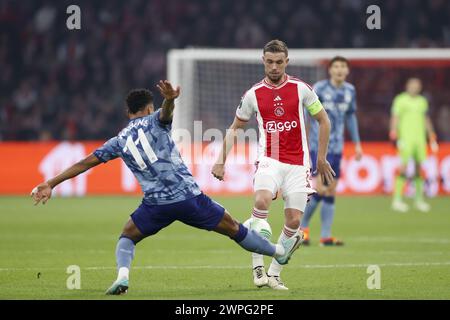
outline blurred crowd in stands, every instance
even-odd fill
[[[125,116],[124,96],[132,87],[152,87],[158,80],[166,77],[166,54],[170,48],[205,47],[260,48],[271,38],[281,38],[292,48],[377,48],[450,47],[450,0],[393,0],[389,1],[343,0],[257,0],[104,0],[100,1],[80,0],[75,1],[55,0],[1,0],[0,8],[0,140],[105,139],[117,133],[118,128],[127,123]],[[446,94],[437,99],[433,99],[434,92],[448,91],[450,70],[447,64],[439,80],[432,75],[424,79],[425,91],[430,94],[433,118],[441,139],[450,140],[450,96]],[[386,125],[374,126],[374,118],[384,122],[388,117],[387,108],[361,104],[364,95],[377,94],[368,77],[355,71],[351,79],[359,87],[357,79],[367,79],[359,95],[361,131],[362,139],[369,140],[387,138]],[[370,30],[366,29],[367,5],[378,3],[381,8],[382,30]],[[76,3],[81,9],[81,30],[71,31],[66,28],[66,7]],[[390,86],[389,100],[402,89],[403,83],[388,84],[385,76],[378,74],[379,87]],[[157,105],[161,99],[155,94]]]

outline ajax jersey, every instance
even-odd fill
[[[279,161],[283,163],[306,166],[310,167],[309,153],[307,141],[307,137],[304,118],[303,108],[307,108],[312,115],[317,114],[322,108],[317,95],[309,85],[299,79],[287,75],[285,81],[276,87],[264,80],[256,84],[244,94],[236,111],[236,117],[243,121],[248,121],[254,113],[258,122],[259,134],[259,141],[258,152],[259,158],[265,156]]]

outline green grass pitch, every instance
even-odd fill
[[[344,247],[318,247],[320,213],[316,212],[311,227],[313,244],[309,247],[301,247],[281,274],[290,291],[280,292],[267,288],[257,289],[252,283],[250,254],[225,237],[214,233],[195,229],[176,222],[156,235],[138,244],[131,274],[129,294],[118,297],[107,297],[103,293],[116,277],[114,252],[117,238],[128,216],[141,201],[135,197],[52,198],[45,206],[33,207],[31,199],[24,197],[0,197],[0,299],[268,299],[450,299],[450,197],[431,198],[432,212],[426,214],[415,211],[406,214],[394,213],[389,210],[390,199],[386,197],[337,197],[337,210],[333,232],[347,242]],[[221,203],[242,222],[249,216],[252,206],[252,197],[219,198],[214,198]],[[278,199],[272,206],[269,221],[274,231],[272,240],[276,240],[283,222],[282,202]],[[78,265],[81,269],[81,290],[69,290],[66,286],[68,265]],[[368,290],[367,285],[367,265],[379,265],[381,272],[381,289]],[[266,258],[266,267],[270,260]]]

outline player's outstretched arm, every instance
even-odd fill
[[[326,154],[327,156],[329,138],[331,127],[330,121],[326,112],[323,108],[322,110],[313,116],[319,123],[319,141],[318,145],[317,166],[317,170],[325,184],[331,183],[334,179],[335,173],[326,159]]]
[[[213,167],[211,172],[214,177],[221,181],[224,179],[225,169],[225,164],[227,156],[234,144],[238,129],[244,129],[247,123],[246,121],[243,121],[235,117],[233,122],[227,131],[222,146],[220,153]]]
[[[159,116],[161,121],[168,123],[172,122],[173,116],[174,105],[174,101],[180,94],[180,89],[179,85],[175,90],[169,81],[165,80],[164,81],[160,80],[157,87],[161,94],[164,98],[162,105],[162,109]]]
[[[93,154],[91,154],[84,159],[76,163],[65,170],[61,173],[45,182],[41,183],[32,190],[31,195],[35,201],[35,205],[42,201],[43,205],[50,199],[53,188],[59,184],[80,174],[101,163],[101,161]]]

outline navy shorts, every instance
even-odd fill
[[[149,205],[142,202],[140,206],[131,214],[131,218],[139,230],[143,235],[148,236],[155,234],[162,229],[166,227],[176,220],[180,221],[188,225],[201,229],[205,229],[209,231],[214,230],[222,219],[224,215],[225,209],[216,202],[212,200],[202,192],[201,194],[190,199],[174,203],[161,205]]]
[[[332,154],[328,153],[327,155],[327,159],[336,175],[335,177],[337,180],[340,176],[340,167],[342,156],[342,154]],[[310,153],[313,176],[317,175],[315,174],[314,174],[317,168],[316,169],[317,154],[315,151],[311,151]]]

